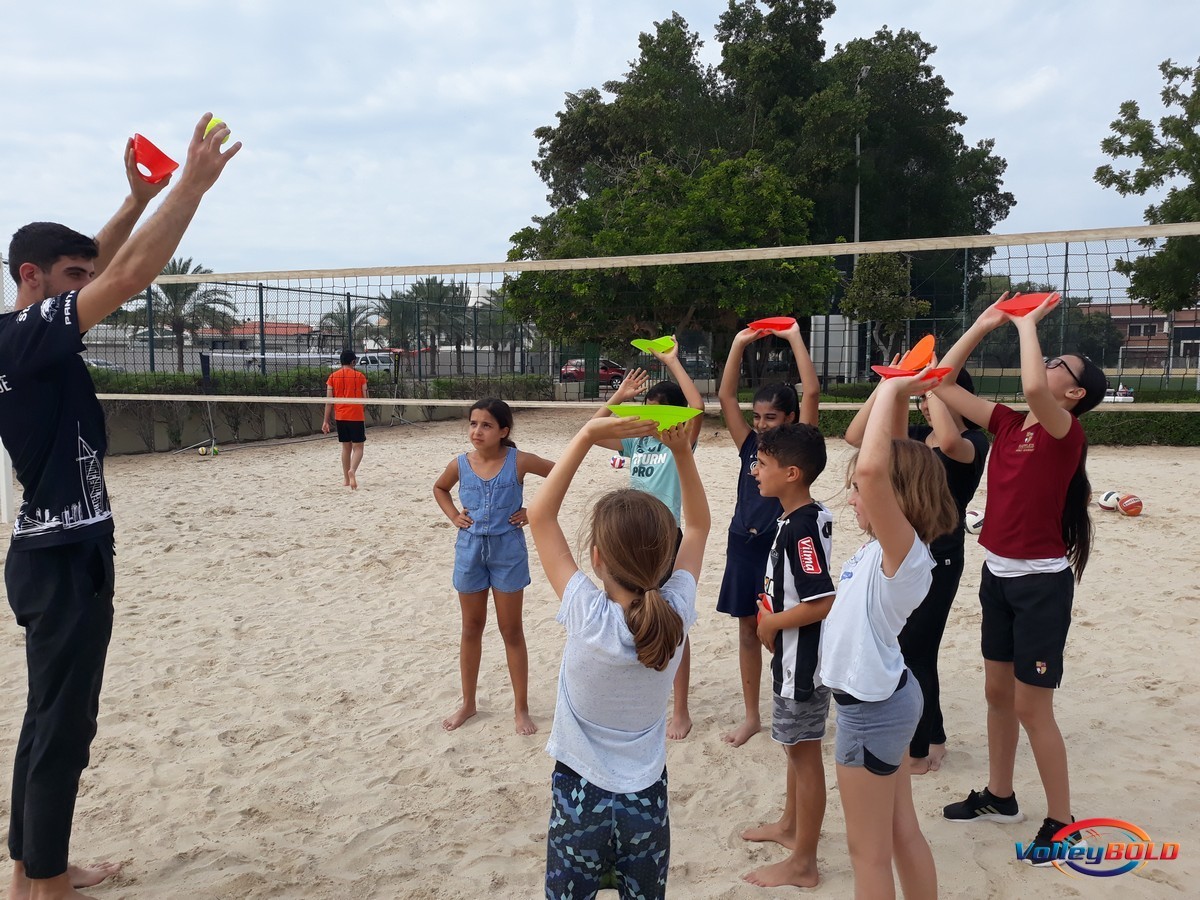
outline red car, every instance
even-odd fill
[[[615,389],[622,383],[626,373],[626,369],[618,364],[606,358],[600,358],[599,363],[599,383]],[[562,367],[560,371],[560,382],[582,382],[585,377],[585,359],[569,359]]]

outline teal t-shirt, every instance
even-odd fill
[[[631,487],[651,494],[659,498],[671,511],[677,523],[681,521],[681,489],[676,465],[670,450],[655,437],[647,436],[622,440],[621,455],[630,459]]]

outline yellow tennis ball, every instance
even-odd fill
[[[215,128],[225,123],[219,118],[213,117],[205,128],[205,136]],[[230,136],[226,135],[221,144],[227,143]]]

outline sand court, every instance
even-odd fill
[[[524,598],[535,737],[515,735],[503,646],[490,608],[476,717],[451,734],[439,724],[458,704],[459,603],[451,586],[454,531],[431,497],[433,482],[454,453],[467,449],[465,420],[370,429],[356,493],[342,486],[335,438],[225,447],[215,460],[189,454],[116,457],[106,467],[117,524],[117,612],[92,766],[82,779],[73,844],[77,860],[120,859],[126,868],[115,882],[90,890],[98,898],[529,898],[541,896],[552,762],[543,749],[550,730],[563,637],[530,540],[534,580]],[[1092,508],[1098,538],[1076,604],[1057,716],[1067,741],[1077,816],[1123,819],[1181,847],[1180,858],[1115,878],[1073,877],[1016,863],[1013,842],[1031,840],[1045,805],[1027,741],[1020,745],[1015,790],[1030,821],[1017,825],[960,825],[942,820],[940,808],[987,781],[977,588],[983,551],[968,536],[966,572],[943,644],[940,669],[949,754],[941,772],[914,779],[914,794],[945,897],[1187,897],[1200,885],[1198,788],[1200,568],[1191,544],[1200,528],[1200,448],[1102,448],[1088,451],[1093,490],[1132,489],[1147,505],[1137,520]],[[668,747],[672,821],[671,896],[722,899],[786,896],[741,883],[741,874],[785,855],[779,847],[742,842],[742,828],[778,817],[783,792],[784,756],[764,732],[736,750],[720,739],[740,718],[735,622],[714,612],[739,460],[726,431],[710,416],[696,453],[714,515],[692,640],[692,736]],[[6,788],[25,690],[21,634],[9,615],[0,634],[0,696],[7,698],[0,758]],[[826,897],[850,896],[852,877],[827,737],[828,809],[819,853]],[[812,491],[836,513],[833,558],[839,566],[862,542],[841,489],[849,447],[830,438],[829,466]],[[587,413],[516,409],[514,438],[522,448],[553,459]],[[589,500],[629,478],[608,465],[609,451],[593,450],[563,508],[581,527]],[[769,684],[764,680],[762,713],[769,716]],[[973,505],[986,506],[986,478]],[[527,501],[541,479],[527,479]]]

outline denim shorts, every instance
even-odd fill
[[[779,744],[790,746],[806,741],[821,740],[825,734],[831,693],[829,687],[817,686],[809,699],[800,701],[773,694],[772,739]]]
[[[460,530],[456,543],[453,586],[460,593],[476,593],[490,588],[507,593],[517,592],[528,586],[531,582],[525,533],[520,527],[494,535],[475,534],[467,530]]]
[[[838,764],[850,767],[864,767],[873,774],[885,776],[896,772],[903,760],[920,718],[923,706],[921,689],[915,678],[909,672],[905,683],[886,699],[874,702],[857,702],[847,705],[837,704],[837,729],[835,741],[835,760]]]

